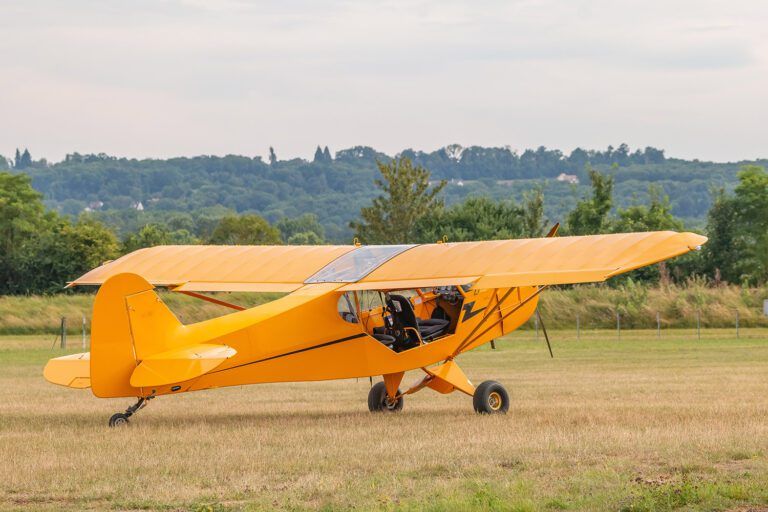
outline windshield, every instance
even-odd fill
[[[359,247],[337,258],[304,282],[308,284],[329,282],[350,283],[360,280],[386,261],[415,246],[413,245],[374,245]]]

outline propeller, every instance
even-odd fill
[[[554,358],[552,349],[549,338],[547,332],[547,331],[543,322],[538,308],[537,307],[536,312],[537,318],[540,326],[541,326],[547,346],[550,354],[551,358]]]

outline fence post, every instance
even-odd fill
[[[735,324],[736,330],[736,337],[738,340],[739,336],[739,312],[740,311],[736,310],[736,320]]]
[[[581,340],[580,339],[580,317],[578,313],[576,315],[576,327],[577,341]]]
[[[661,339],[660,338],[660,331],[661,325],[660,312],[657,311],[656,315],[657,331],[657,338]]]
[[[82,349],[84,350],[86,347],[86,319],[84,315],[83,314],[82,321]]]
[[[697,337],[700,342],[701,339],[700,318],[700,310],[697,309],[696,314],[696,315]]]
[[[61,317],[60,332],[60,348],[62,349],[66,349],[67,344],[66,337],[67,334],[66,329],[66,317]]]
[[[616,313],[617,327],[617,338],[620,342],[621,336],[621,330],[620,313],[617,309]]]

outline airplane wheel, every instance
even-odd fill
[[[127,415],[123,413],[116,413],[110,417],[109,422],[109,427],[121,427],[129,425],[129,420]]]
[[[473,396],[473,405],[475,412],[482,414],[506,414],[509,408],[510,399],[506,389],[499,383],[495,381],[484,381],[477,387]]]
[[[403,409],[404,401],[404,397],[402,396],[395,400],[390,399],[387,394],[386,387],[384,382],[377,382],[370,390],[368,397],[368,407],[370,412],[398,412]],[[400,394],[400,390],[398,388],[398,394]]]

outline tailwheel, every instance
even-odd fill
[[[146,397],[139,397],[135,404],[127,408],[124,413],[117,413],[111,416],[109,420],[109,427],[123,427],[129,425],[129,418],[139,410],[146,406],[149,400],[153,399],[155,396],[153,390],[153,394]]]
[[[509,396],[505,388],[499,383],[495,381],[484,381],[477,387],[473,396],[473,407],[476,412],[482,414],[504,414],[508,411],[510,401]]]
[[[368,397],[368,407],[370,412],[398,412],[402,410],[404,402],[404,398],[401,394],[400,390],[398,388],[398,393],[399,397],[394,399],[390,398],[387,393],[385,382],[378,382],[371,387]]]
[[[110,417],[109,422],[109,427],[121,427],[129,425],[128,415],[123,413],[116,413]]]

